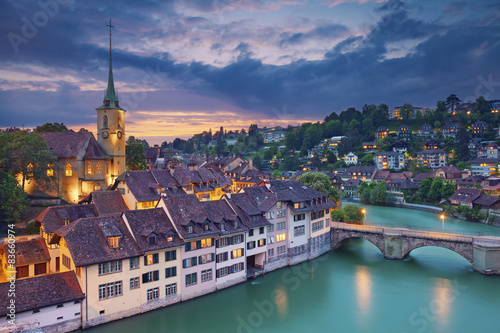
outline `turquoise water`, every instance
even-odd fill
[[[497,315],[500,308],[500,277],[487,277],[473,271],[471,264],[457,254],[449,250],[435,247],[425,247],[414,250],[404,261],[387,261],[372,243],[357,239],[349,241],[342,249],[327,254],[313,261],[277,271],[239,285],[193,300],[87,330],[88,333],[107,332],[376,332],[384,333],[437,332],[500,332]],[[405,223],[419,226],[440,227],[442,222],[433,213],[395,208],[367,206],[367,220],[380,223]],[[445,227],[458,230],[485,231],[500,234],[500,228],[446,218]]]

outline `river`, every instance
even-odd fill
[[[367,241],[356,239],[348,242],[343,248],[329,253],[313,261],[276,271],[261,277],[216,293],[165,308],[93,328],[85,331],[89,333],[112,332],[282,332],[355,332],[385,333],[438,332],[466,333],[479,331],[490,332],[499,332],[498,315],[500,308],[500,277],[484,276],[473,271],[471,264],[459,255],[450,250],[434,247],[417,248],[403,261],[386,261],[379,250]],[[404,223],[416,226],[442,228],[441,221],[436,213],[388,207],[367,206],[367,221],[377,223]],[[487,232],[500,236],[500,228],[463,221],[447,217],[444,228],[472,232]]]

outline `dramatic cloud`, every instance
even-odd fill
[[[444,1],[423,4],[416,1],[320,1],[316,2],[244,0],[240,1],[123,1],[108,3],[97,1],[46,0],[36,3],[25,1],[3,1],[0,13],[0,112],[0,126],[34,126],[47,122],[63,122],[78,129],[84,125],[94,131],[95,108],[101,104],[106,84],[109,53],[109,41],[105,24],[113,17],[113,69],[121,103],[127,110],[128,134],[159,138],[155,141],[178,136],[186,137],[220,123],[229,128],[242,128],[255,121],[262,126],[320,120],[333,111],[339,112],[351,106],[359,108],[366,103],[387,103],[390,107],[406,102],[425,107],[432,107],[453,92],[465,101],[483,95],[489,99],[499,98],[500,80],[498,56],[500,49],[500,7],[493,1],[456,2]]]

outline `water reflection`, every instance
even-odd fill
[[[281,286],[277,288],[275,296],[275,302],[277,306],[278,312],[281,317],[285,317],[287,315],[288,311],[288,302],[287,289],[282,286]]]
[[[453,285],[453,281],[445,279],[436,279],[434,286],[434,298],[430,305],[430,310],[432,314],[440,324],[447,324],[449,319],[450,312],[450,308],[451,304],[455,301],[455,296],[452,289]]]
[[[356,266],[355,279],[357,300],[360,311],[364,314],[370,313],[371,308],[372,279],[369,271],[367,267],[363,266]]]

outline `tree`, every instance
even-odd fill
[[[272,178],[275,179],[281,179],[282,175],[280,171],[278,170],[274,170],[272,174]]]
[[[460,105],[462,101],[454,94],[451,94],[446,100],[445,104],[448,109],[451,109],[452,115],[454,112],[456,107]]]
[[[418,190],[418,195],[423,199],[428,198],[428,194],[433,182],[433,179],[430,177],[426,177],[420,184]]]
[[[295,171],[299,169],[299,161],[296,155],[290,156],[291,155],[287,155],[284,159],[279,168],[279,170],[284,171]]]
[[[455,193],[455,187],[453,183],[445,183],[442,187],[441,194],[441,198],[447,199],[452,195]]]
[[[432,184],[429,190],[428,194],[428,198],[432,200],[436,201],[440,199],[442,194],[443,180],[440,178],[435,178],[432,182]]]
[[[332,201],[337,202],[340,200],[340,193],[333,187],[329,177],[323,173],[315,172],[309,172],[302,175],[298,178],[298,181],[320,192],[329,196]]]
[[[140,139],[135,139],[135,136],[130,136],[126,143],[126,165],[128,170],[145,170],[146,168],[145,154],[144,150],[145,148]]]
[[[258,168],[256,169],[260,170],[262,166],[262,159],[260,155],[256,155],[253,160],[253,164],[255,168]]]
[[[475,113],[482,114],[486,114],[490,112],[491,108],[491,107],[488,101],[482,96],[481,96],[477,98],[473,105],[473,110]]]
[[[412,118],[414,114],[414,107],[410,104],[407,103],[402,106],[400,111],[400,115],[403,120],[408,120]]]
[[[326,155],[327,163],[330,164],[335,164],[337,161],[338,160],[337,157],[333,151],[329,150],[327,150]]]
[[[15,132],[2,134],[2,140],[0,140],[0,167],[3,171],[15,177],[20,175],[21,179],[21,188],[24,189],[27,180],[33,180],[40,184],[46,183],[54,179],[46,174],[49,166],[53,166],[57,159],[48,149],[47,144],[41,136],[34,134],[27,133],[26,131]]]
[[[361,158],[361,165],[374,165],[373,156],[372,154],[367,154]]]
[[[468,160],[469,158],[469,147],[468,149],[469,138],[468,134],[465,128],[461,126],[457,134],[457,138],[455,142],[454,143],[454,158],[460,161],[464,162]]]
[[[8,223],[14,223],[22,221],[23,217],[24,217],[30,204],[30,202],[26,194],[23,189],[12,175],[7,174],[0,177],[0,221]]]
[[[35,134],[36,133],[49,132],[67,132],[69,131],[67,127],[62,123],[45,123],[44,125],[38,126],[34,129]]]

